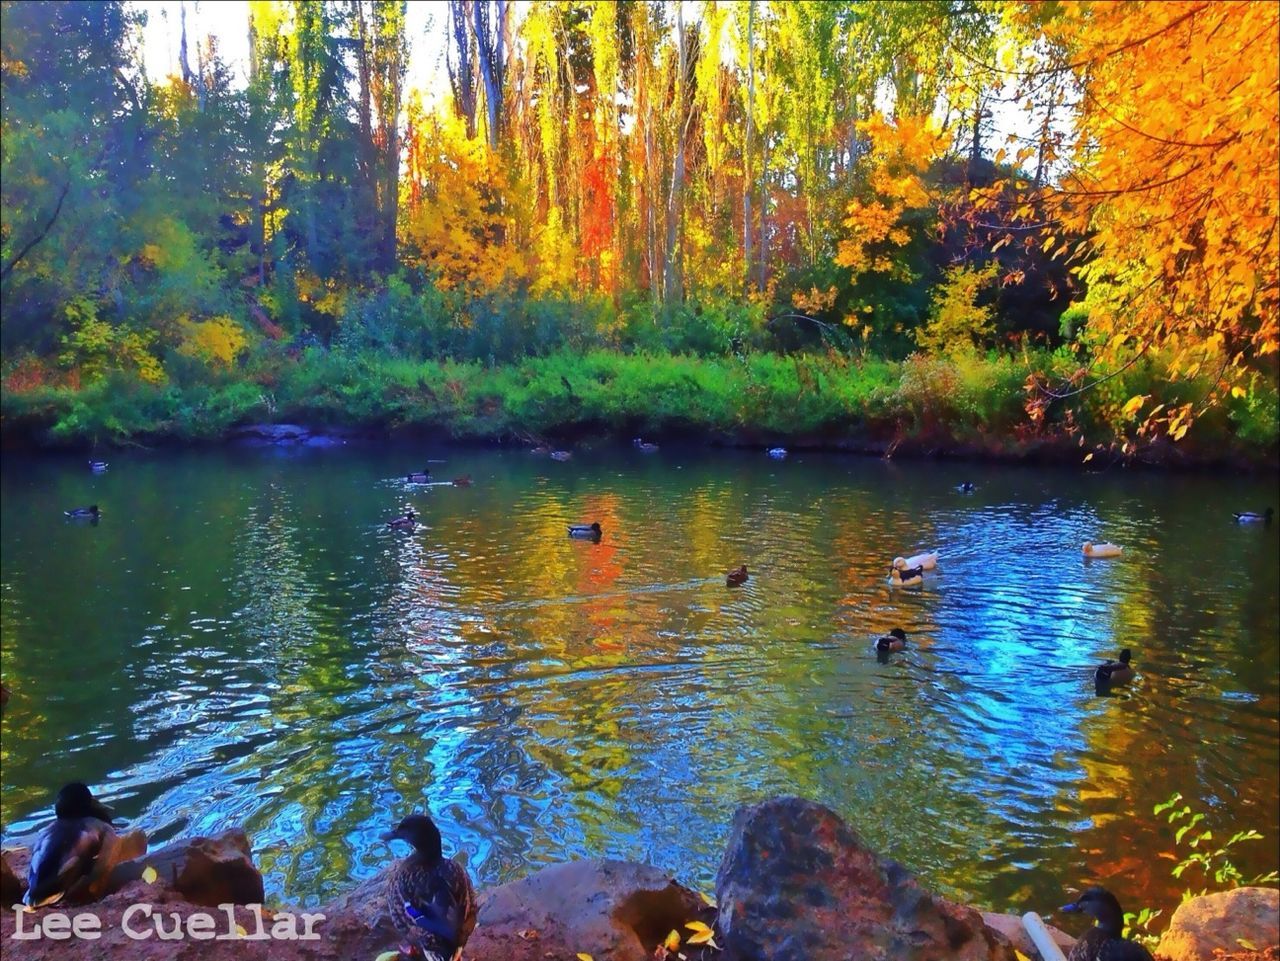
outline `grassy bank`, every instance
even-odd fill
[[[1034,372],[1053,372],[1071,359],[1049,353],[947,357],[914,355],[901,362],[832,354],[785,356],[765,353],[715,358],[597,350],[583,354],[559,353],[491,367],[477,362],[413,361],[372,353],[348,353],[311,348],[295,355],[279,354],[217,375],[205,370],[157,385],[115,372],[87,385],[51,383],[47,373],[19,367],[7,371],[0,420],[7,441],[52,446],[215,441],[247,423],[271,421],[368,430],[429,429],[472,440],[687,434],[727,443],[776,442],[872,450],[945,451],[995,457],[1045,456],[1075,460],[1093,448],[1117,449],[1132,437],[1121,407],[1133,394],[1151,394],[1153,404],[1193,400],[1205,387],[1193,381],[1167,382],[1155,364],[1134,368],[1096,388],[1049,404],[1042,419],[1034,423],[1025,410],[1027,377]],[[1277,392],[1264,388],[1203,414],[1179,445],[1137,443],[1131,456],[1149,460],[1275,464]]]

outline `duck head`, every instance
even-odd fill
[[[114,815],[111,809],[93,797],[88,787],[80,782],[72,782],[61,788],[55,800],[55,817],[69,819],[91,817],[110,823]]]
[[[900,570],[904,570],[906,567],[906,559],[900,556],[894,559],[892,563],[893,569]]]
[[[1095,918],[1099,927],[1112,937],[1121,938],[1123,930],[1123,911],[1117,898],[1105,888],[1096,886],[1086,889],[1074,902],[1061,906],[1060,911],[1069,913],[1076,912],[1087,914]]]
[[[1132,655],[1130,649],[1122,649],[1119,656],[1119,660],[1121,664],[1128,665],[1130,664]]]
[[[602,534],[602,530],[601,526],[599,522],[593,522],[590,526],[591,531],[598,536]]]
[[[429,816],[420,814],[406,816],[392,831],[382,834],[382,840],[389,842],[393,840],[402,840],[410,844],[418,855],[422,857],[429,863],[435,863],[442,859],[442,841],[440,833],[434,822]]]
[[[905,642],[907,638],[903,629],[899,628],[894,628],[888,632],[888,635],[900,641]]]

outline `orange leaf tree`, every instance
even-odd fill
[[[1042,32],[1036,60],[1022,75],[1028,91],[1062,91],[1063,85],[1045,79],[1067,77],[1077,97],[1068,172],[1038,198],[1051,224],[1041,248],[1066,235],[1085,238],[1075,245],[1058,244],[1055,255],[1070,257],[1088,288],[1088,339],[1103,370],[1116,370],[1144,355],[1159,353],[1171,377],[1202,377],[1211,384],[1202,401],[1169,405],[1145,426],[1163,425],[1175,440],[1183,435],[1200,405],[1211,404],[1262,370],[1274,374],[1280,289],[1280,148],[1276,104],[1280,86],[1280,5],[1239,0],[1163,0],[1159,2],[1084,2],[1016,7],[1016,26]],[[1041,156],[1056,146],[1046,141]]]

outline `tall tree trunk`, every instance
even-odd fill
[[[471,10],[471,21],[477,44],[477,57],[482,80],[485,89],[488,126],[488,139],[491,148],[496,150],[500,141],[503,112],[503,103],[505,80],[505,45],[509,12],[507,0],[494,0],[493,8],[489,6],[488,0],[473,0]],[[491,22],[491,11],[496,13],[496,22]]]
[[[452,48],[446,44],[446,66],[450,79],[456,112],[464,119],[468,138],[476,137],[476,115],[477,107],[473,58],[475,42],[469,28],[470,18],[467,0],[448,0],[448,17],[449,31],[453,41]],[[456,66],[451,56],[451,50],[456,50]]]
[[[663,298],[666,303],[674,302],[682,292],[678,258],[677,243],[679,239],[685,170],[685,159],[688,122],[686,101],[687,97],[687,55],[683,17],[683,2],[676,0],[676,35],[678,46],[678,66],[676,103],[677,111],[677,138],[667,208],[666,241],[664,252]]]
[[[748,89],[747,94],[746,127],[743,155],[744,169],[743,174],[742,205],[743,213],[744,295],[749,292],[751,281],[750,277],[752,264],[751,183],[751,161],[754,119],[755,60],[754,53],[754,20],[755,0],[747,0]]]
[[[757,286],[758,291],[763,292],[766,286],[766,275],[768,251],[767,216],[768,138],[762,135],[762,160],[759,191],[760,212],[758,281]]]

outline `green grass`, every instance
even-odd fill
[[[901,362],[837,354],[782,355],[767,353],[716,357],[595,349],[582,354],[559,352],[505,364],[406,359],[373,352],[329,351],[314,346],[296,357],[263,354],[238,370],[154,386],[117,372],[82,388],[7,383],[0,411],[4,433],[49,445],[216,440],[245,423],[268,421],[376,429],[430,427],[467,439],[688,433],[726,441],[882,446],[915,441],[922,447],[952,446],[1011,456],[1047,442],[1069,451],[1079,442],[1063,425],[1077,424],[1089,446],[1123,440],[1114,416],[1115,398],[1150,392],[1158,403],[1175,401],[1198,390],[1196,383],[1163,381],[1156,367],[1136,368],[1102,390],[1085,392],[1054,407],[1044,425],[1031,425],[1024,408],[1026,378],[1034,370],[1055,370],[1065,359],[1047,354],[942,357],[914,355]],[[1277,397],[1274,386],[1264,384],[1200,418],[1182,445],[1193,459],[1235,458],[1271,464],[1277,455]]]

